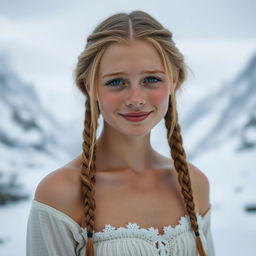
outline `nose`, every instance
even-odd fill
[[[141,90],[140,92],[140,88],[133,88],[128,96],[127,100],[126,101],[126,106],[129,107],[135,107],[139,108],[145,105],[146,101],[144,95],[143,97]]]

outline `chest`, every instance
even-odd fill
[[[96,190],[95,199],[96,206],[95,215],[95,223],[94,227],[95,231],[102,231],[106,224],[110,224],[115,227],[127,226],[128,222],[136,222],[140,227],[145,228],[153,227],[158,228],[161,233],[164,226],[169,226],[167,225],[175,226],[177,225],[181,216],[184,216],[185,212],[185,205],[181,194],[179,185],[177,183],[169,181],[169,183],[157,181],[151,183],[150,181],[145,183],[127,183],[117,184],[113,186],[104,185],[100,182],[95,186]]]

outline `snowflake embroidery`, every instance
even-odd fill
[[[104,226],[106,227],[103,229],[103,232],[110,233],[115,230],[115,227],[111,226],[113,225],[108,224]]]
[[[133,230],[138,230],[140,228],[137,223],[133,223],[129,222],[126,226],[128,229]]]
[[[149,230],[148,231],[153,235],[157,236],[159,233],[158,229],[151,227],[147,229]]]

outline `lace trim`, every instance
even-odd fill
[[[190,223],[189,215],[185,215],[180,218],[179,222],[176,226],[172,227],[171,225],[165,226],[163,228],[163,234],[160,234],[158,228],[151,227],[146,229],[141,227],[135,222],[130,222],[124,227],[118,227],[120,228],[115,227],[110,224],[106,224],[103,230],[98,232],[93,231],[93,241],[95,242],[114,239],[121,238],[140,238],[148,240],[154,243],[159,242],[165,241],[169,241],[175,238],[181,234],[187,232],[191,232],[192,230]],[[197,219],[198,224],[200,229],[202,229],[204,220],[200,214],[196,213]],[[87,232],[86,228],[81,227],[83,237],[87,240]]]

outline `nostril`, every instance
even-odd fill
[[[128,103],[125,105],[129,106],[140,107],[146,104],[143,102],[139,102],[141,103]]]

